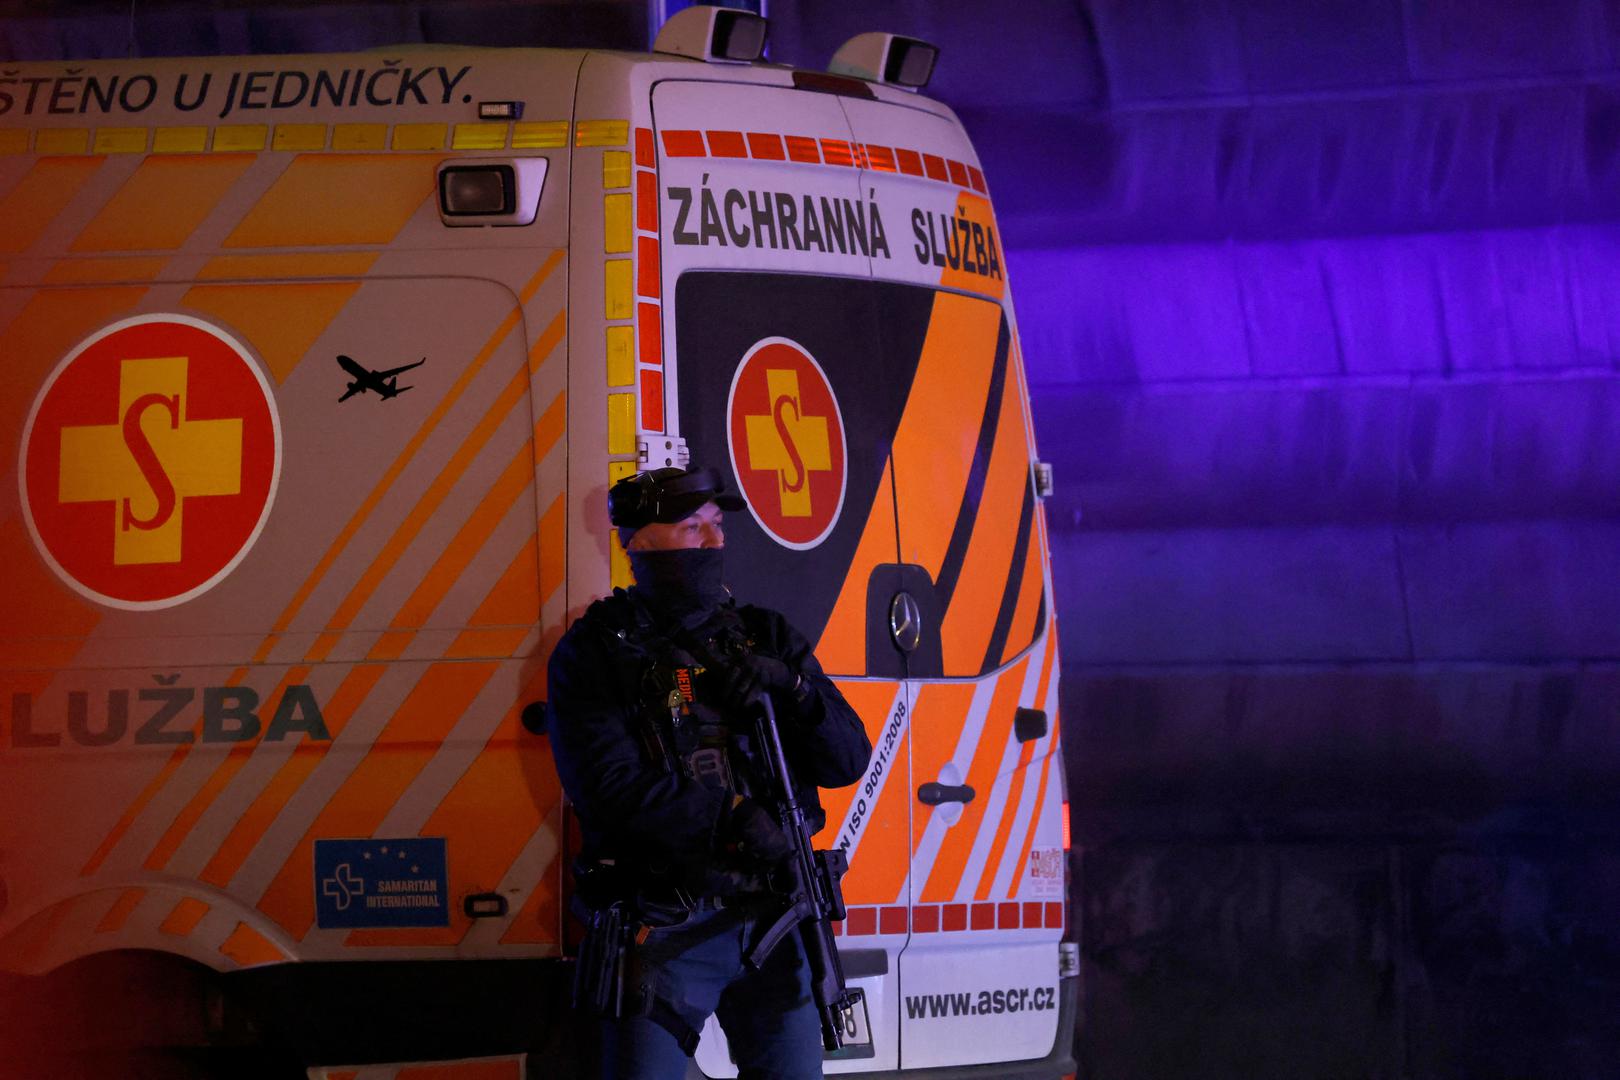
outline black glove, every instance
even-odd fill
[[[746,797],[739,800],[730,810],[726,822],[726,833],[729,846],[734,846],[738,852],[768,863],[776,863],[790,855],[794,849],[791,842],[772,814],[758,802]]]
[[[731,709],[739,710],[751,704],[760,693],[770,691],[788,692],[800,687],[799,675],[786,662],[766,656],[750,654],[737,658],[724,673],[721,689],[722,702]]]

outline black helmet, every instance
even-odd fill
[[[672,524],[683,520],[709,502],[714,502],[724,511],[742,510],[746,504],[740,496],[725,493],[724,483],[714,470],[707,468],[686,469],[667,467],[638,473],[612,485],[608,494],[610,523],[615,527],[637,529],[654,522]]]

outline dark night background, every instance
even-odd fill
[[[1003,226],[1043,457],[1056,465],[1057,493],[1049,502],[1064,672],[1063,712],[1086,989],[1079,1054],[1088,1077],[1600,1078],[1620,1075],[1620,248],[1620,0],[1028,0],[985,2],[771,0],[773,57],[819,69],[848,35],[873,28],[913,34],[943,47],[932,93],[956,107],[976,140]],[[209,4],[138,0],[133,7],[37,2],[0,4],[0,58],[335,51],[408,41],[646,47],[645,2]]]

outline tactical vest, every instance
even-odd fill
[[[718,695],[727,666],[754,651],[755,644],[738,609],[729,603],[694,630],[660,626],[646,607],[623,590],[614,590],[620,611],[631,616],[614,629],[627,687],[635,701],[644,753],[650,765],[668,772],[678,771],[705,787],[748,795],[759,789],[752,725],[741,717],[728,714]]]

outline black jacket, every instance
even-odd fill
[[[719,859],[720,838],[731,799],[654,759],[643,733],[651,713],[643,679],[653,662],[646,650],[646,639],[667,640],[654,627],[657,616],[640,600],[620,590],[592,605],[569,629],[552,653],[548,673],[548,725],[557,771],[579,817],[588,856],[613,859],[633,877],[690,881],[702,876],[695,872]],[[791,695],[773,693],[773,703],[798,798],[812,833],[825,824],[816,787],[842,787],[860,780],[872,751],[861,720],[823,672],[806,640],[777,612],[751,605],[727,605],[715,618],[740,619],[757,653],[781,659],[799,674],[811,690],[801,703]]]

